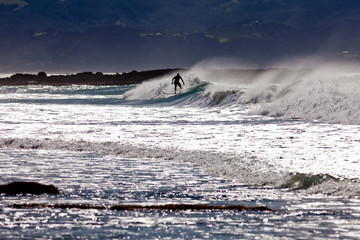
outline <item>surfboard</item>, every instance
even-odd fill
[[[182,93],[180,92],[175,93],[173,92],[163,92],[163,94],[172,95],[177,95]]]

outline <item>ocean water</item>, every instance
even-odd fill
[[[258,75],[218,75],[200,68],[181,73],[186,83],[180,94],[174,95],[170,75],[132,86],[23,86],[0,88],[0,184],[16,181],[33,181],[55,185],[62,193],[56,196],[0,195],[0,239],[97,239],[101,238],[152,239],[360,239],[360,134],[360,90],[359,86],[360,74],[353,72],[316,70],[312,71],[294,71],[270,70]],[[266,206],[279,212],[238,211],[115,211],[111,210],[38,208],[15,209],[9,205],[19,203],[112,205],[123,204],[155,205],[172,203],[225,205]]]

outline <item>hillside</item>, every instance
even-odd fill
[[[111,71],[109,72],[175,67],[188,67],[204,59],[216,57],[233,57],[262,66],[278,60],[314,54],[329,58],[359,60],[360,26],[360,2],[353,0],[338,1],[334,0],[319,1],[305,0],[301,1],[291,0],[177,0],[172,1],[158,0],[126,0],[122,1],[112,0],[97,1],[91,0],[0,0],[0,55],[0,72],[29,71]]]

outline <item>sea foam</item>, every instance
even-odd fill
[[[205,81],[210,83],[203,95],[203,101],[209,101],[209,97],[211,98],[213,105],[230,106],[248,106],[251,104],[252,109],[251,114],[275,117],[285,119],[293,118],[307,120],[318,120],[331,123],[348,124],[360,124],[360,113],[358,110],[360,106],[360,73],[353,70],[342,69],[338,70],[335,68],[333,69],[329,68],[292,70],[286,69],[271,69],[236,72],[219,76],[225,71],[215,70],[194,69],[189,72],[192,75],[198,76],[201,81]]]
[[[51,150],[62,151],[85,152],[94,152],[105,155],[112,155],[130,158],[138,158],[161,159],[168,161],[172,161],[186,163],[198,168],[208,174],[222,177],[226,179],[233,179],[239,182],[245,186],[258,186],[282,188],[285,187],[294,190],[299,194],[314,195],[323,195],[349,197],[358,196],[360,192],[360,182],[356,179],[348,179],[340,178],[325,174],[324,175],[314,174],[297,174],[286,172],[275,165],[257,157],[252,152],[235,153],[225,153],[196,150],[188,150],[186,151],[174,148],[165,148],[151,147],[144,145],[132,145],[113,142],[91,142],[82,140],[76,141],[71,141],[44,139],[43,140],[37,139],[2,138],[0,141],[0,148],[12,149],[35,150]]]

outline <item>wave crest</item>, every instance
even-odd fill
[[[331,123],[352,124],[360,124],[360,114],[357,110],[360,106],[360,74],[311,74],[311,75],[291,84],[283,86],[280,90],[275,90],[273,96],[267,101],[263,101],[260,109],[257,114],[275,117],[280,116],[284,118],[297,118],[309,120],[317,120],[326,121]]]
[[[188,84],[184,86],[183,92],[188,92],[199,84],[199,82],[208,83],[205,88],[192,93],[197,95],[195,99],[194,96],[186,95],[189,99],[180,103],[192,104],[200,106],[227,106],[252,107],[250,114],[274,117],[303,119],[306,120],[319,120],[332,123],[349,124],[360,124],[360,113],[358,110],[360,107],[360,73],[341,71],[330,71],[326,69],[311,70],[307,69],[298,70],[278,69],[252,70],[215,70],[193,69],[185,74]],[[126,93],[129,98],[161,98],[168,97],[162,93],[171,86],[168,80],[162,79],[156,81],[145,83]],[[200,90],[203,90],[202,95],[199,96]]]

